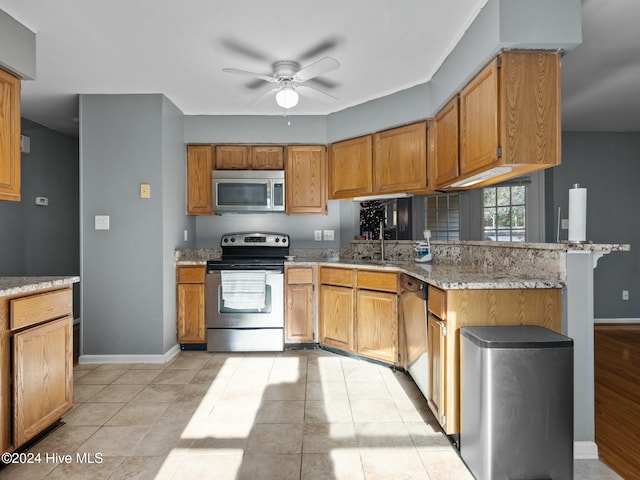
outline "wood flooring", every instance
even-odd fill
[[[596,325],[594,335],[595,373],[595,436],[599,451],[600,459],[625,479],[640,479],[640,325],[617,325]]]

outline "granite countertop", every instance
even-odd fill
[[[0,297],[32,292],[43,289],[68,285],[80,282],[80,276],[23,276],[19,277],[0,277]]]
[[[562,288],[565,284],[557,279],[546,278],[542,273],[539,277],[521,274],[492,271],[474,266],[438,264],[411,262],[386,262],[366,260],[334,260],[318,259],[318,261],[311,261],[307,259],[294,260],[295,261],[285,263],[285,265],[297,265],[312,264],[332,266],[386,270],[404,273],[430,284],[443,289],[521,289],[544,288]]]
[[[563,288],[566,280],[565,255],[571,252],[584,252],[603,253],[630,251],[629,244],[559,243],[521,243],[478,241],[462,241],[432,242],[432,251],[439,260],[432,263],[417,263],[412,260],[415,241],[385,241],[388,261],[373,260],[381,254],[372,241],[352,241],[350,249],[291,249],[292,260],[284,264],[289,265],[329,265],[356,268],[378,269],[405,273],[425,282],[444,289],[508,289]],[[221,248],[202,249],[177,249],[175,255],[176,265],[205,265],[207,260],[221,257]]]

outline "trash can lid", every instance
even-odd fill
[[[573,347],[573,339],[543,327],[530,325],[515,325],[513,326],[469,326],[461,328],[461,335],[481,347],[486,348],[550,348]]]

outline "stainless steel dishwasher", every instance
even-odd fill
[[[428,397],[429,374],[428,346],[427,337],[427,284],[408,275],[402,274],[400,280],[401,334],[404,340],[405,354],[403,365],[426,398]]]

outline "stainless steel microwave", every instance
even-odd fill
[[[214,211],[223,212],[281,212],[285,210],[285,193],[284,170],[212,170],[212,190]]]

